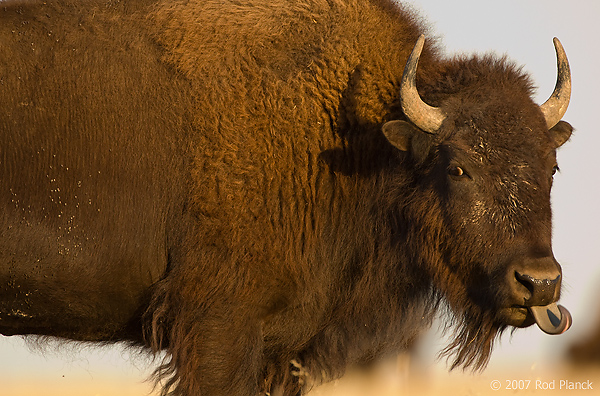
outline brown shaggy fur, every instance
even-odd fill
[[[83,159],[66,187],[71,204],[79,182],[90,169],[110,176],[96,178],[87,193],[104,215],[67,208],[83,218],[76,229],[98,239],[92,244],[81,242],[81,257],[64,259],[49,251],[47,268],[55,268],[66,280],[60,286],[40,279],[33,285],[64,304],[59,307],[74,319],[55,327],[50,306],[46,320],[18,322],[15,308],[0,304],[0,330],[5,334],[38,333],[83,340],[130,341],[168,354],[156,373],[166,395],[248,395],[279,392],[293,396],[301,391],[298,366],[316,382],[339,377],[348,365],[365,363],[408,346],[427,328],[440,305],[448,305],[455,318],[455,339],[446,352],[455,355],[455,365],[481,367],[487,363],[495,339],[507,326],[498,311],[513,304],[505,276],[511,262],[533,250],[551,256],[549,198],[556,145],[532,96],[530,79],[507,60],[490,57],[443,59],[429,38],[419,65],[418,86],[426,102],[443,108],[448,117],[437,135],[417,134],[407,152],[396,150],[380,131],[385,120],[405,119],[399,107],[399,82],[409,53],[424,27],[412,13],[389,0],[181,0],[94,2],[6,3],[0,19],[0,78],[11,88],[0,95],[5,110],[0,116],[2,132],[16,131],[11,114],[24,114],[20,127],[43,141],[54,135],[61,148],[57,165],[81,155]],[[90,278],[102,280],[87,301],[78,296],[90,283],[74,286],[73,295],[65,295],[67,280],[81,277],[61,268],[95,268]],[[15,166],[2,171],[15,176],[11,188],[29,189],[18,181],[28,178],[17,169],[27,160],[2,152]],[[23,216],[23,221],[39,223],[39,234],[65,229],[44,219],[42,212]],[[473,183],[449,179],[447,169],[458,161],[472,172]],[[0,149],[26,150],[31,141],[1,141]],[[22,310],[34,320],[43,314],[23,305]],[[25,200],[42,208],[44,197],[31,196]],[[35,43],[33,55],[20,53],[29,41]],[[80,129],[92,137],[71,143]],[[10,218],[4,222],[23,230],[23,222]],[[14,73],[21,65],[27,89]],[[557,128],[567,135],[572,129],[563,122]],[[14,270],[0,274],[3,279],[14,279]],[[27,107],[19,95],[34,98]],[[2,241],[5,252],[18,249]],[[67,303],[80,300],[79,311]],[[125,194],[122,202],[106,203]],[[41,106],[51,110],[44,119]],[[110,319],[111,309],[122,316]],[[44,55],[35,59],[37,46]]]

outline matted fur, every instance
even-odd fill
[[[399,85],[406,59],[418,37],[428,31],[417,15],[390,0],[177,0],[94,2],[5,2],[0,29],[6,69],[15,58],[23,75],[2,74],[4,112],[0,116],[4,136],[18,136],[24,129],[37,141],[57,140],[58,161],[49,155],[44,161],[56,167],[71,160],[83,179],[92,163],[95,183],[87,193],[99,211],[79,212],[73,233],[86,231],[91,237],[78,257],[53,255],[48,265],[63,279],[80,280],[73,287],[93,290],[85,297],[70,295],[66,283],[39,281],[37,293],[57,306],[35,311],[28,294],[19,310],[0,312],[0,329],[5,333],[36,333],[90,341],[129,341],[167,355],[155,375],[164,395],[195,396],[272,394],[297,395],[306,386],[339,377],[349,365],[361,365],[412,345],[443,305],[453,314],[454,340],[444,352],[454,358],[452,366],[481,368],[487,364],[494,342],[507,326],[500,311],[515,304],[508,275],[515,261],[533,254],[551,255],[550,186],[556,146],[537,104],[533,102],[531,79],[507,59],[488,56],[447,58],[440,55],[434,39],[428,38],[419,64],[417,84],[426,103],[441,107],[448,117],[437,134],[415,133],[407,150],[398,149],[380,132],[384,121],[405,120],[399,105]],[[65,225],[18,212],[4,222],[28,238],[31,223],[40,236],[52,229],[63,237]],[[6,201],[32,189],[18,180],[30,180],[27,166],[15,159],[3,172],[13,177]],[[452,179],[447,170],[458,162],[474,174],[473,182]],[[63,275],[65,267],[93,269],[92,276]],[[81,183],[72,175],[66,190],[72,192],[66,214]],[[28,148],[29,140],[13,139],[0,147]],[[43,207],[45,198],[32,195],[29,207]],[[33,52],[24,52],[22,41],[35,44]],[[563,122],[557,127],[568,136],[572,128]],[[4,278],[17,284],[12,266]],[[69,319],[58,323],[53,308]],[[21,124],[13,122],[13,114],[22,114]],[[30,274],[24,272],[22,282],[28,285]],[[89,133],[80,143],[78,131]],[[50,105],[59,99],[59,111]]]

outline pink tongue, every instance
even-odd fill
[[[553,303],[546,306],[536,306],[528,307],[540,329],[548,334],[561,334],[568,330],[572,323],[572,318],[568,310],[562,306],[555,303]]]

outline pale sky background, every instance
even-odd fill
[[[564,118],[576,128],[572,140],[560,149],[558,157],[561,171],[555,178],[553,193],[554,227],[554,254],[563,267],[564,278],[562,304],[572,312],[574,322],[572,328],[562,336],[546,336],[535,326],[504,336],[494,352],[489,368],[491,373],[507,367],[526,370],[537,365],[559,365],[563,351],[591,328],[600,318],[600,308],[597,303],[600,297],[600,164],[597,151],[600,147],[600,134],[593,120],[599,115],[598,100],[600,93],[600,57],[598,41],[600,37],[600,2],[592,0],[513,0],[493,1],[471,0],[421,0],[412,2],[431,25],[433,32],[441,37],[447,53],[464,52],[494,52],[507,55],[531,73],[539,89],[537,99],[540,104],[552,93],[556,77],[556,63],[552,37],[557,36],[564,46],[571,64],[573,91],[570,107]],[[150,372],[146,358],[129,354],[121,348],[91,348],[74,345],[40,352],[32,351],[18,338],[0,337],[0,394],[8,396],[61,394],[66,395],[146,395],[151,388],[139,385]],[[445,362],[435,362],[435,353],[445,345],[439,335],[431,334],[420,364],[432,372],[444,373]],[[42,385],[44,392],[29,390]]]

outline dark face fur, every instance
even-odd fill
[[[446,239],[441,246],[448,269],[456,273],[470,300],[479,307],[496,313],[493,320],[499,324],[521,326],[533,323],[527,316],[527,310],[522,307],[527,299],[526,285],[514,282],[516,272],[523,273],[528,265],[541,266],[545,271],[560,274],[560,268],[553,258],[551,246],[551,225],[550,192],[553,174],[557,168],[554,143],[542,119],[535,111],[534,104],[528,112],[519,107],[477,111],[471,116],[467,115],[448,121],[451,130],[443,130],[434,145],[431,172],[435,173],[436,187],[441,194]],[[558,299],[558,286],[555,296],[545,298]]]
[[[435,196],[437,209],[430,212],[426,223],[435,224],[440,228],[431,231],[435,236],[423,236],[423,244],[435,252],[424,264],[434,283],[454,313],[459,325],[455,341],[447,351],[458,349],[455,364],[482,366],[486,362],[494,339],[507,326],[524,327],[533,324],[534,320],[527,307],[553,303],[560,297],[561,269],[552,254],[550,194],[553,176],[557,169],[556,149],[569,138],[572,128],[562,121],[549,130],[539,109],[527,93],[515,96],[515,90],[501,91],[496,88],[487,90],[478,85],[476,89],[466,90],[445,100],[441,108],[448,115],[437,134],[427,134],[407,122],[396,120],[383,129],[392,144],[409,155],[412,169],[418,170],[415,183],[423,196]]]

